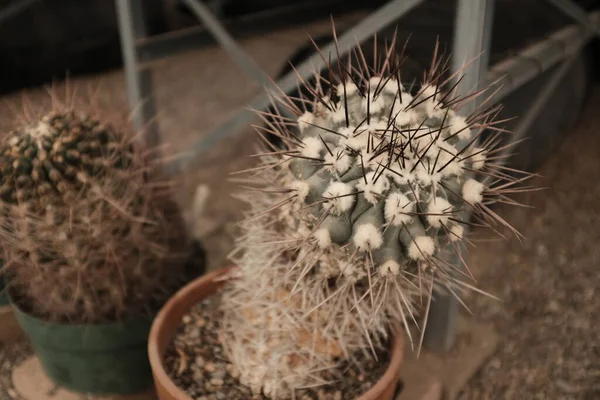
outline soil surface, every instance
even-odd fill
[[[250,389],[238,382],[239,373],[225,357],[217,335],[220,312],[218,308],[219,296],[214,296],[200,303],[184,316],[183,321],[165,355],[166,370],[177,386],[183,389],[195,400],[229,400],[268,399],[261,395],[253,395]],[[297,400],[330,400],[355,399],[372,387],[385,372],[389,363],[389,352],[379,352],[378,362],[361,354],[357,355],[358,363],[350,363],[342,362],[339,368],[333,372],[331,379],[338,381],[331,385],[313,389],[297,391],[296,396]]]

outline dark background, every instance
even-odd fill
[[[68,74],[72,76],[81,74],[94,73],[121,66],[121,56],[114,0],[39,0],[19,15],[0,23],[0,94],[57,79],[62,79]],[[570,21],[543,0],[496,0],[492,61],[530,41],[535,40]],[[266,24],[260,23],[261,30],[326,18],[361,9],[365,10],[374,9],[385,2],[378,0],[323,0],[319,1],[303,0],[215,0],[207,2],[215,11],[219,17],[235,27],[236,21],[273,10],[303,6],[302,11],[274,18]],[[412,32],[412,43],[416,49],[426,49],[426,57],[430,56],[431,43],[438,34],[449,38],[452,32],[454,0],[435,0],[426,2],[401,20],[401,30]],[[197,25],[196,21],[177,0],[143,0],[150,34],[154,35],[181,28]],[[598,8],[600,0],[578,0],[585,9]],[[23,0],[0,0],[0,9],[17,3]],[[252,34],[251,28],[244,34]]]

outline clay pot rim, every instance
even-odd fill
[[[167,301],[156,317],[151,328],[148,343],[148,354],[150,363],[155,381],[159,381],[161,386],[172,399],[181,400],[193,400],[186,393],[175,384],[166,372],[159,344],[159,335],[164,326],[166,317],[171,314],[178,304],[193,296],[198,287],[205,285],[207,281],[219,280],[224,281],[230,279],[229,273],[235,270],[236,266],[230,266],[206,274],[194,280],[186,285]],[[355,400],[376,400],[392,386],[394,381],[398,381],[401,367],[404,356],[404,335],[402,329],[398,328],[392,342],[391,350],[392,354],[386,371],[376,383],[366,392]]]

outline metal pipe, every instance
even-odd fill
[[[571,0],[546,0],[551,4],[577,22],[591,31],[595,32],[595,34],[600,36],[600,28],[591,21],[588,16],[587,12],[578,5]]]
[[[243,15],[227,21],[218,20],[225,30],[234,38],[239,37],[247,38],[251,36],[263,35],[276,29],[283,29],[303,23],[314,22],[315,17],[323,18],[323,14],[327,13],[331,8],[349,6],[344,0],[328,1],[324,2],[320,0],[306,0],[271,9],[267,9],[248,15]],[[138,39],[136,43],[140,63],[148,63],[188,51],[197,49],[201,46],[217,44],[217,42],[204,25],[199,25],[158,34]],[[357,15],[351,18],[356,19]],[[355,6],[358,10],[362,9]]]
[[[116,5],[121,46],[128,98],[131,112],[131,116],[135,129],[145,133],[143,138],[151,148],[159,144],[159,137],[157,125],[154,116],[156,115],[154,101],[152,94],[152,77],[150,69],[139,67],[136,50],[136,39],[146,34],[141,4],[140,0],[116,0]]]
[[[0,9],[0,25],[7,20],[16,16],[31,6],[35,4],[39,0],[22,0],[17,2],[13,2],[10,4]]]
[[[546,84],[539,92],[536,96],[524,117],[519,122],[516,128],[513,130],[514,134],[510,139],[510,143],[516,143],[521,140],[530,129],[544,108],[554,92],[572,66],[574,62],[579,56],[579,52],[574,52],[565,60],[557,68],[551,76]],[[503,165],[507,162],[507,157],[515,148],[508,146],[498,154],[498,164]],[[492,180],[489,176],[486,180]]]
[[[488,67],[494,4],[494,0],[483,0],[475,2],[471,0],[458,0],[454,31],[454,37],[452,63],[453,72],[462,71],[454,80],[458,82],[461,77],[463,78],[457,86],[457,96],[465,96],[480,88],[485,82],[485,78]],[[434,291],[432,301],[427,318],[423,345],[435,353],[447,353],[453,346],[455,341],[457,329],[456,325],[458,310],[458,302],[454,295],[442,288]],[[478,99],[473,99],[459,109],[461,114],[469,115],[477,108]],[[457,255],[450,251],[448,261],[460,269],[462,266]],[[470,217],[467,212],[460,218],[467,221]]]
[[[191,10],[195,15],[207,28],[217,41],[244,72],[257,83],[262,86],[266,85],[270,80],[268,76],[248,54],[243,49],[223,27],[222,25],[207,6],[197,0],[182,0]]]
[[[583,44],[591,38],[592,32],[578,25],[569,25],[552,34],[546,38],[526,47],[515,55],[507,58],[497,63],[490,68],[487,79],[489,83],[500,82],[501,86],[500,90],[496,93],[491,101],[495,103],[499,102],[512,92],[529,82],[542,73],[553,67],[562,60],[578,52]],[[600,26],[600,11],[589,14],[589,19],[596,27]]]

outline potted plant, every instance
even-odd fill
[[[407,328],[428,312],[433,290],[446,290],[458,297],[465,289],[474,289],[468,271],[450,263],[449,254],[462,252],[468,211],[481,228],[504,222],[488,206],[495,201],[505,201],[526,178],[507,174],[498,162],[496,142],[502,132],[492,118],[497,110],[478,109],[468,117],[458,114],[458,107],[483,92],[459,98],[447,82],[442,81],[443,60],[437,58],[414,97],[400,79],[402,59],[396,56],[394,42],[380,50],[375,67],[366,64],[359,48],[355,53],[362,72],[357,79],[346,63],[333,63],[327,67],[333,80],[325,93],[318,77],[314,86],[306,86],[312,97],[299,99],[308,107],[298,108],[291,99],[273,94],[296,118],[271,115],[264,130],[282,138],[284,149],[274,147],[266,138],[259,166],[251,169],[241,198],[250,206],[230,258],[236,267],[198,279],[171,298],[155,319],[150,335],[149,354],[160,399],[266,398],[289,399],[392,399],[402,361],[403,336],[412,342],[420,341]],[[484,141],[477,140],[485,130],[492,134]]]
[[[83,393],[131,393],[152,387],[152,376],[145,349],[152,319],[165,300],[190,279],[189,251],[190,245],[179,209],[171,198],[172,183],[160,174],[160,159],[139,143],[128,130],[90,112],[84,114],[77,109],[57,105],[51,112],[31,120],[5,135],[0,146],[0,201],[3,209],[0,236],[6,248],[6,261],[2,272],[7,281],[9,298],[19,323],[28,336],[47,375],[58,385]]]

